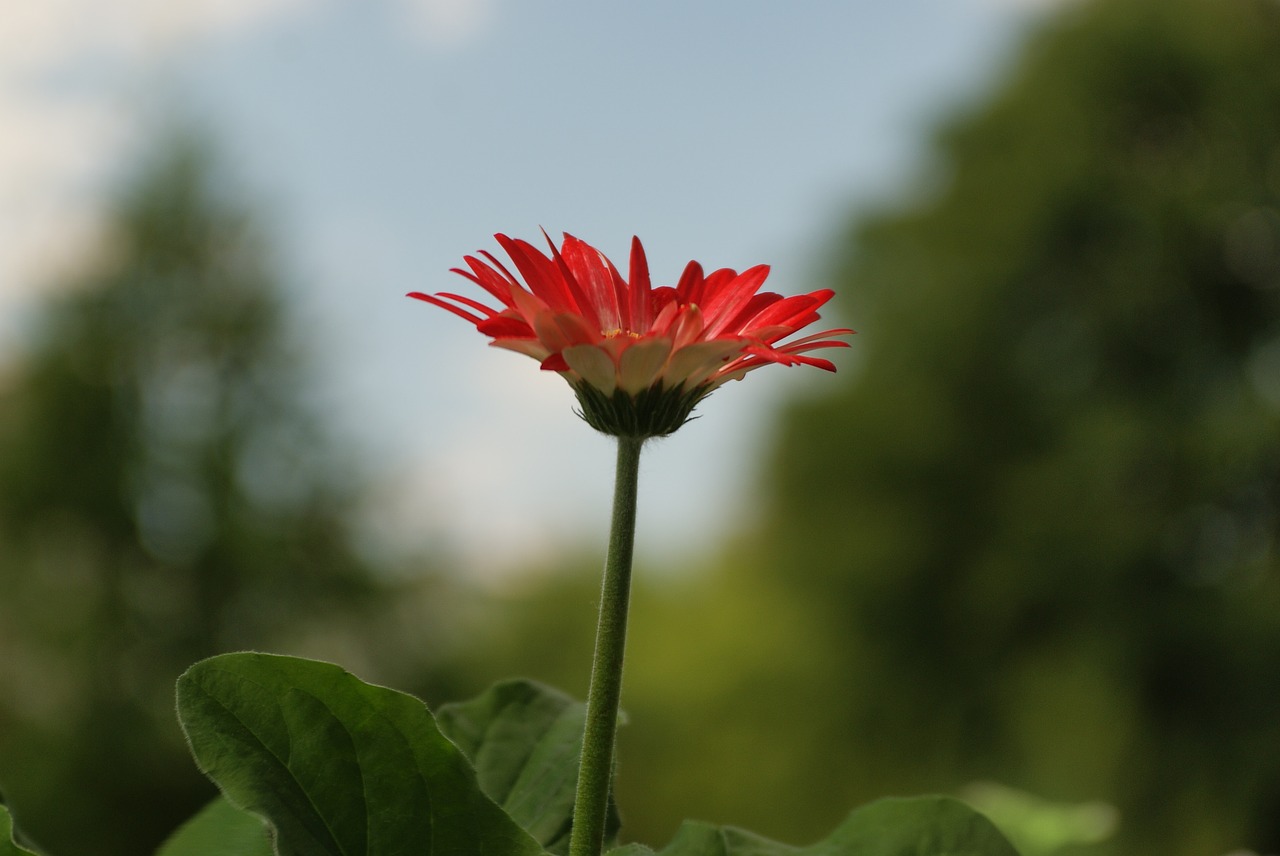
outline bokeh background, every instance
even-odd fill
[[[898,3],[527,4],[454,0],[113,3],[61,0],[0,10],[0,678],[0,788],[26,833],[52,854],[144,854],[213,793],[190,764],[172,713],[172,681],[194,658],[244,647],[320,656],[439,704],[516,673],[584,691],[612,466],[610,444],[575,419],[568,387],[514,355],[486,350],[470,327],[402,295],[454,285],[446,271],[495,232],[571,231],[621,257],[633,232],[645,239],[656,277],[672,280],[690,257],[714,267],[773,263],[777,290],[837,289],[833,318],[860,330],[836,377],[775,368],[719,391],[685,430],[647,450],[619,788],[627,838],[660,846],[685,816],[741,825],[796,844],[818,839],[857,804],[888,793],[961,793],[1009,824],[1027,853],[1182,855],[1280,852],[1280,4],[1273,0],[914,0]]]

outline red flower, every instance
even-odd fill
[[[854,331],[837,328],[783,343],[784,339],[820,319],[817,311],[834,293],[828,289],[789,297],[760,290],[770,269],[762,264],[741,272],[723,268],[705,276],[699,263],[690,261],[676,286],[652,287],[642,244],[633,237],[628,278],[624,278],[605,255],[585,242],[566,234],[560,251],[549,239],[550,256],[528,243],[499,234],[495,235],[527,287],[490,253],[464,257],[468,268],[453,270],[478,285],[499,303],[498,309],[455,293],[408,295],[444,308],[472,323],[496,345],[539,359],[542,369],[559,372],[575,389],[587,421],[604,433],[655,437],[670,433],[686,421],[695,404],[726,381],[737,380],[764,364],[811,365],[834,372],[831,361],[806,354],[817,349],[849,346],[838,338]]]

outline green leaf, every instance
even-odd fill
[[[981,811],[1026,855],[1055,853],[1068,847],[1095,844],[1106,840],[1115,832],[1120,818],[1115,807],[1100,801],[1073,804],[1052,802],[1028,793],[990,782],[972,784],[965,789],[964,798]]]
[[[462,750],[475,766],[481,790],[503,808],[509,816],[552,853],[567,853],[585,716],[585,705],[547,686],[524,680],[500,682],[470,701],[441,706],[436,714],[440,730]],[[620,824],[615,807],[611,805],[607,834],[611,842]]]
[[[883,799],[856,810],[827,839],[808,847],[800,848],[769,840],[744,830],[686,820],[668,846],[659,852],[657,856],[1017,856],[1017,852],[986,818],[958,800],[946,797],[928,797]],[[648,856],[652,851],[635,844],[610,850],[608,856]]]
[[[869,804],[855,811],[827,840],[802,851],[805,856],[831,856],[856,853],[860,856],[1018,856],[1017,851],[987,818],[959,800],[940,796],[884,799]]]
[[[0,803],[0,856],[38,856],[34,852],[17,843],[11,817],[6,807]]]
[[[268,828],[259,817],[235,807],[219,796],[210,802],[207,806],[181,826],[162,846],[155,856],[274,856]]]
[[[219,786],[230,802],[265,818],[274,829],[278,856],[389,856],[408,853],[459,856],[541,856],[543,849],[480,790],[474,770],[457,747],[443,736],[423,703],[409,695],[365,683],[332,664],[274,655],[243,653],[218,656],[193,665],[178,681],[178,713],[197,763]]]
[[[745,830],[733,827],[721,827],[698,821],[685,821],[670,844],[660,852],[660,856],[788,856],[802,852],[800,848],[767,839]],[[621,854],[616,850],[610,852],[609,856],[642,856],[643,851]],[[815,853],[841,853],[845,851],[833,851],[819,850]]]

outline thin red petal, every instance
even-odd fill
[[[563,258],[579,284],[587,294],[589,304],[595,309],[602,333],[622,329],[618,294],[604,257],[597,249],[566,233],[562,250]]]
[[[631,298],[629,286],[615,266],[608,258],[601,254],[600,255],[607,267],[617,301],[620,319],[619,329],[628,332],[636,332],[631,319]]]
[[[720,268],[705,276],[701,291],[695,302],[705,309],[707,305],[714,303],[723,292],[739,276],[735,270],[727,268]]]
[[[501,276],[473,257],[468,256],[463,258],[473,270],[465,270],[458,268],[452,268],[451,272],[460,275],[478,285],[505,306],[513,306],[511,296],[512,286],[504,281]]]
[[[497,270],[508,280],[509,284],[519,288],[521,286],[517,278],[490,252],[483,250],[479,253]]]
[[[447,310],[456,315],[476,325],[483,323],[486,319],[475,315],[434,296],[418,292],[411,292],[407,296],[427,302],[431,304]]]
[[[700,264],[695,261],[690,261],[686,266],[675,288],[679,300],[689,303],[696,303],[700,301],[702,296],[703,270]]]
[[[523,277],[530,293],[536,295],[551,308],[557,311],[576,311],[573,298],[554,263],[529,243],[498,234],[494,236],[504,248]]]
[[[633,332],[644,333],[649,331],[652,318],[651,282],[646,255],[638,237],[633,236],[631,247],[629,277],[631,305],[631,322]]]
[[[739,333],[745,330],[750,321],[767,307],[783,299],[781,294],[773,292],[756,293],[747,304],[739,310],[735,317],[726,324],[725,331]]]
[[[468,297],[447,292],[441,292],[437,296],[441,298],[446,298],[474,309],[482,313],[485,318],[498,314],[498,310],[492,308]]]
[[[751,336],[753,329],[777,325],[785,325],[797,330],[816,318],[815,310],[828,300],[833,293],[829,289],[808,294],[790,296],[777,301],[760,312],[742,328],[745,333]],[[804,320],[808,315],[810,320]]]
[[[817,342],[830,336],[854,335],[857,332],[848,328],[837,328],[809,335],[805,337],[788,343],[785,347],[789,348],[816,343],[814,347],[827,344]],[[849,347],[849,343],[832,339],[833,344]]]
[[[765,265],[758,265],[733,278],[730,282],[718,289],[717,293],[709,297],[704,311],[709,321],[706,336],[712,339],[727,330],[743,308],[748,305],[768,276],[770,268]]]
[[[514,338],[529,339],[536,338],[535,330],[524,320],[504,315],[499,315],[482,321],[476,325],[478,331],[493,338]]]
[[[571,271],[562,254],[544,230],[543,234],[547,241],[554,261],[574,299],[578,311],[595,329],[603,329],[596,311],[587,293]]]

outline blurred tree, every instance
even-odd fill
[[[341,638],[339,617],[379,602],[368,570],[348,546],[346,517],[355,500],[349,480],[302,403],[300,369],[285,331],[279,294],[260,235],[232,201],[201,147],[187,140],[147,166],[117,210],[106,254],[44,320],[36,346],[0,387],[0,780],[26,832],[53,853],[144,854],[213,792],[190,762],[172,713],[173,680],[190,662],[214,652],[241,648],[308,649],[308,637]]]
[[[753,509],[764,523],[731,548],[711,573],[656,581],[639,567],[624,702],[632,723],[620,733],[619,790],[625,837],[661,845],[685,815],[743,825],[790,842],[815,841],[855,805],[886,794],[963,790],[977,780],[997,780],[1062,804],[1113,803],[1120,809],[1120,834],[1087,852],[1204,856],[1239,849],[1280,852],[1280,238],[1280,5],[1272,0],[1097,0],[1066,5],[1033,39],[998,92],[942,133],[927,179],[901,208],[857,218],[830,273],[858,336],[859,365],[843,369],[834,393],[793,406],[784,419]],[[597,571],[520,589],[523,606],[501,605],[502,630],[486,636],[488,663],[582,689]]]
[[[1112,800],[1122,814],[1116,852],[1200,856],[1246,846],[1263,853],[1280,851],[1280,241],[1280,5],[1271,0],[1101,0],[1069,6],[1031,44],[1014,74],[989,103],[942,134],[934,179],[904,209],[865,219],[851,234],[834,284],[860,331],[861,364],[837,394],[793,408],[776,445],[766,484],[772,514],[754,564],[781,579],[809,604],[833,653],[828,718],[805,722],[831,749],[832,809],[883,793],[957,788],[972,779],[993,778],[1058,800]]]

